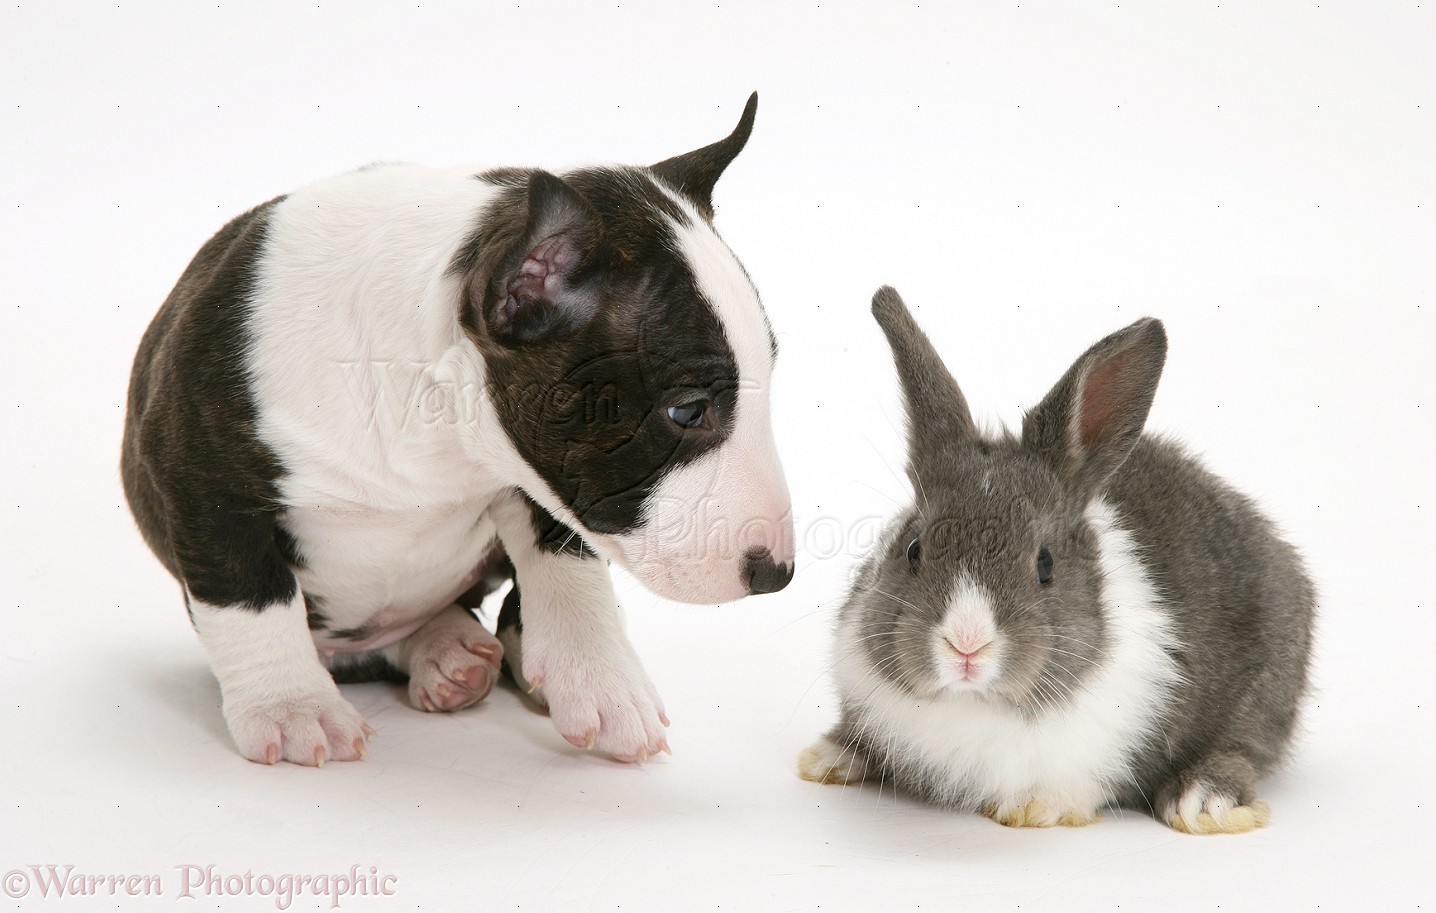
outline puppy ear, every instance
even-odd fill
[[[569,334],[586,325],[598,308],[597,291],[583,281],[585,270],[593,256],[601,234],[601,222],[589,203],[571,186],[550,172],[534,171],[527,186],[527,217],[522,237],[486,290],[481,308],[485,327],[491,336],[505,345],[517,345]]]
[[[1078,491],[1093,497],[1134,448],[1150,410],[1165,361],[1167,342],[1162,322],[1147,317],[1099,341],[1080,357],[1044,399],[1028,413],[1023,426],[1023,445],[1041,456]]]
[[[651,166],[651,171],[693,201],[703,216],[711,222],[713,216],[712,191],[722,173],[744,147],[751,133],[756,113],[757,92],[750,96],[736,128],[727,138],[691,152],[670,158]]]
[[[978,440],[979,436],[963,394],[923,331],[917,324],[899,294],[891,286],[883,286],[872,298],[872,313],[884,332],[890,345],[904,397],[907,420],[909,472],[916,488],[923,489],[922,479],[940,479],[945,456]]]

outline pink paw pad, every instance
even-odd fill
[[[434,629],[428,627],[415,634],[409,658],[409,690],[411,702],[417,707],[429,712],[450,712],[473,705],[488,695],[496,679],[504,649],[493,636],[470,616],[450,620]]]

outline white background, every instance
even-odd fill
[[[221,874],[337,873],[356,865],[398,878],[393,900],[344,898],[344,910],[1411,910],[1433,906],[1433,654],[1432,318],[1436,292],[1436,2],[1183,3],[620,3],[124,3],[7,3],[0,12],[0,393],[4,416],[0,514],[0,871],[66,863],[87,874],[159,874],[161,898],[0,899],[0,909],[274,909],[270,898],[181,900],[179,865],[214,865]],[[144,548],[123,505],[116,469],[128,364],[144,327],[196,248],[229,217],[281,191],[376,160],[560,167],[595,161],[649,163],[725,136],[753,88],[762,93],[755,134],[717,189],[718,225],[760,287],[782,345],[774,408],[800,532],[800,572],[784,593],[713,609],[669,605],[620,579],[633,637],[674,718],[672,758],[628,768],[575,751],[509,690],[455,716],[417,714],[390,685],[344,689],[379,732],[367,763],[265,768],[239,759],[221,723],[217,691],[172,582]],[[795,777],[795,755],[835,718],[825,661],[828,623],[875,522],[907,499],[895,380],[867,299],[885,281],[904,292],[981,414],[1013,425],[1088,343],[1146,313],[1167,321],[1172,351],[1149,426],[1177,434],[1267,507],[1307,556],[1323,593],[1313,692],[1293,765],[1261,786],[1275,813],[1269,829],[1241,837],[1186,838],[1133,811],[1084,830],[1011,831],[976,816],[929,810],[878,788],[815,787]]]

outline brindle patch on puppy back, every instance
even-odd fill
[[[272,215],[283,195],[232,219],[198,251],[148,329],[138,349],[131,380],[121,465],[125,493],[146,542],[169,571],[197,597],[215,604],[264,605],[292,597],[295,584],[288,568],[303,563],[297,544],[274,522],[279,509],[278,482],[285,471],[277,455],[256,435],[256,405],[244,356],[250,342],[248,323]],[[252,554],[265,557],[247,564],[232,556]]]

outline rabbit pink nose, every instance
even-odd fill
[[[987,646],[991,643],[991,637],[962,637],[955,639],[951,637],[946,638],[949,645],[957,654],[965,660],[969,660],[975,657]]]

